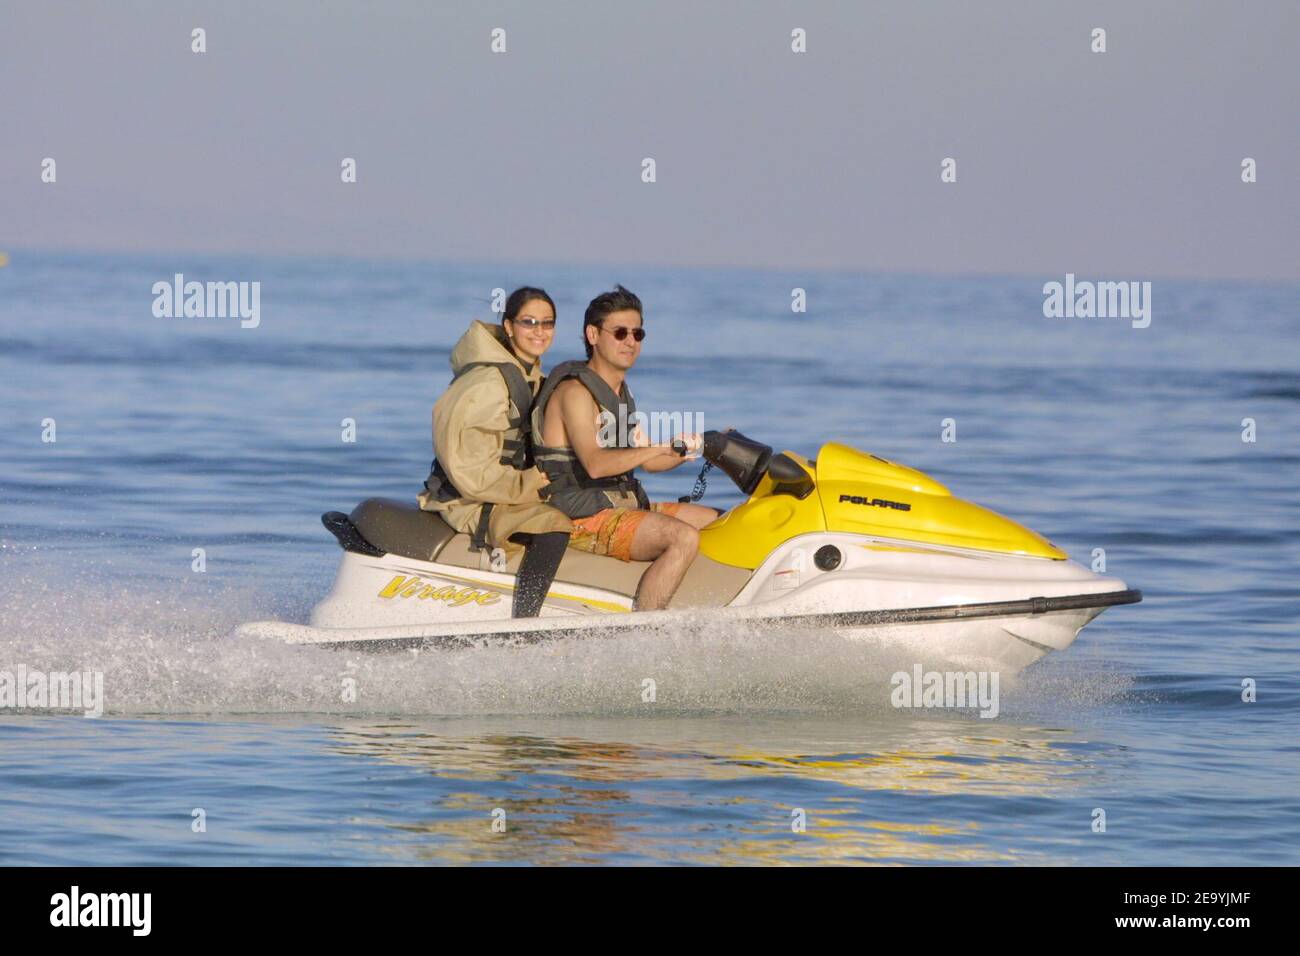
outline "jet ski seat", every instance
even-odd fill
[[[389,553],[431,562],[457,533],[440,515],[420,509],[417,505],[390,498],[367,498],[357,505],[349,516],[335,511],[322,515],[322,523],[333,533],[345,550],[376,556]]]

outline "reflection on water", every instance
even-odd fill
[[[548,721],[547,732],[514,733],[506,721],[383,721],[350,723],[330,730],[336,753],[410,767],[432,778],[435,795],[422,806],[407,805],[401,821],[388,824],[402,835],[388,850],[392,858],[451,863],[687,862],[692,863],[936,862],[953,863],[1028,861],[1037,854],[1013,853],[986,834],[986,808],[1062,799],[1085,782],[1097,783],[1099,749],[1069,731],[1002,725],[994,737],[969,720],[931,719],[887,722],[846,737],[844,721],[766,720]],[[505,810],[506,832],[492,832],[492,812]],[[806,817],[803,833],[792,828],[798,810]]]

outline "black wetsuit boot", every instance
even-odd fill
[[[525,553],[518,570],[514,595],[512,616],[516,618],[537,617],[568,545],[569,534],[564,531],[535,534],[516,534],[512,540],[525,544]]]

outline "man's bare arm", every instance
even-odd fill
[[[602,448],[598,440],[598,406],[586,388],[575,382],[573,387],[566,383],[557,389],[552,401],[559,401],[561,415],[569,445],[587,473],[593,478],[601,478],[621,474],[665,456],[678,457],[669,446],[656,445],[633,448]]]
[[[681,440],[687,445],[687,452],[686,456],[680,456],[675,452],[671,455],[664,458],[658,458],[644,464],[643,468],[648,472],[661,472],[671,470],[685,463],[693,461],[700,457],[703,446],[703,437],[697,434],[678,434],[673,440]],[[644,441],[644,437],[638,428],[638,436],[643,440],[637,442],[638,445]],[[673,445],[670,441],[668,448]]]

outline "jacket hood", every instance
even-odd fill
[[[525,363],[509,347],[503,327],[475,320],[458,341],[451,354],[450,363],[454,375],[459,374],[464,367],[475,362],[489,362],[493,363],[510,362],[518,365],[528,379],[540,375],[540,363],[530,366]]]

